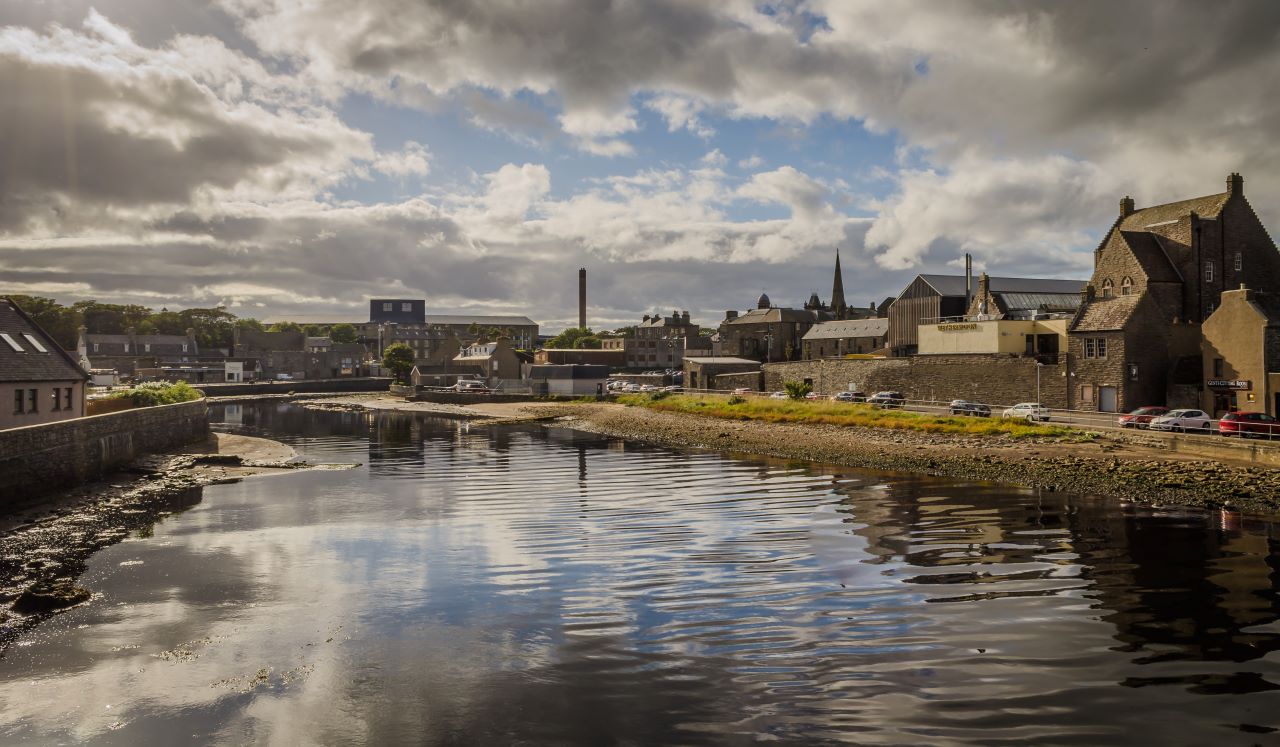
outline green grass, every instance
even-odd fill
[[[200,392],[184,382],[171,383],[159,382],[149,382],[137,386],[131,389],[111,394],[110,399],[131,399],[135,406],[142,407],[179,403],[198,399],[202,396]]]
[[[1032,424],[1022,420],[1006,420],[998,417],[980,418],[932,415],[899,410],[884,410],[867,405],[820,400],[775,400],[762,397],[733,398],[692,395],[675,395],[658,399],[640,393],[618,396],[619,403],[656,410],[685,413],[734,420],[752,420],[782,423],[806,423],[878,428],[941,434],[992,436],[1007,436],[1015,438],[1081,436],[1083,432],[1063,426]]]

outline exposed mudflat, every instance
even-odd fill
[[[1256,466],[1232,465],[1171,453],[1161,448],[1159,441],[1137,434],[1105,435],[1091,442],[942,435],[868,428],[738,421],[607,404],[531,406],[533,413],[562,415],[561,423],[581,430],[651,443],[775,456],[846,465],[1015,484],[1055,491],[1106,495],[1149,504],[1239,508],[1247,511],[1274,512],[1280,509],[1280,470]]]

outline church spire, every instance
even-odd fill
[[[844,295],[842,275],[838,248],[837,247],[836,255],[833,286],[830,305],[832,312],[836,319],[843,319],[846,315],[847,311],[847,307]]]

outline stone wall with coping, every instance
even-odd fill
[[[869,395],[878,391],[899,391],[910,400],[930,400],[942,402],[961,399],[1005,406],[1036,399],[1036,360],[1028,357],[996,354],[959,354],[955,355],[923,355],[901,358],[864,359],[827,359],[768,364],[764,365],[764,388],[769,391],[782,390],[784,382],[810,380],[816,392],[828,395],[847,389],[852,385]],[[1040,371],[1040,402],[1051,408],[1067,408],[1065,355],[1060,355],[1056,364],[1044,365]]]
[[[133,409],[71,420],[0,431],[0,510],[57,489],[79,484],[125,465],[144,454],[162,451],[205,439],[209,436],[207,403],[203,400]]]
[[[307,393],[329,393],[386,391],[393,381],[392,377],[359,377],[355,378],[323,379],[301,379],[297,380],[239,383],[217,383],[192,385],[197,389],[212,397],[264,394]]]

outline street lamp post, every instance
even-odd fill
[[[1041,387],[1041,370],[1044,364],[1038,361],[1036,363],[1036,401],[1038,405],[1040,403]]]

